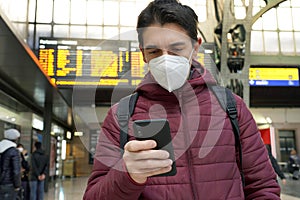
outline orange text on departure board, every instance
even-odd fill
[[[39,52],[39,61],[42,66],[43,70],[50,76],[54,76],[54,64],[53,66],[54,60],[54,49],[41,49]]]

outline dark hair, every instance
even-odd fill
[[[34,142],[36,143],[34,144],[36,149],[41,149],[42,145],[42,143],[37,141],[38,142]]]
[[[195,42],[198,38],[199,27],[198,26],[199,22],[198,21],[198,17],[192,8],[188,7],[190,6],[182,5],[178,0],[155,0],[148,4],[148,5],[140,14],[138,18],[137,26],[138,38],[140,44],[143,45],[143,37],[142,39],[143,32],[143,28],[149,27],[153,24],[158,23],[162,25],[169,23],[175,23],[182,27]]]

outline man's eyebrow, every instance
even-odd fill
[[[186,42],[175,42],[170,44],[169,43],[169,47],[174,47],[184,45],[186,45]],[[143,48],[146,49],[159,49],[159,47],[158,46],[153,44],[148,44],[150,45],[147,45]]]
[[[145,49],[157,49],[159,47],[156,45],[148,45],[143,48]]]
[[[171,44],[168,46],[172,47],[184,45],[187,43],[184,42],[176,42]]]

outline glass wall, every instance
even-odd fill
[[[135,30],[137,17],[140,12],[151,0],[44,0],[40,1],[36,0],[0,0],[0,9],[5,13],[16,29],[27,42],[32,49],[38,49],[38,43],[39,37],[71,38],[94,39],[105,39],[128,40],[128,38],[122,38],[122,34],[126,32]],[[300,0],[287,0],[267,12],[253,24],[251,35],[251,52],[255,54],[273,54],[296,55],[300,55],[300,23],[296,23],[300,16]],[[181,0],[182,3],[189,5],[195,10],[199,17],[200,22],[206,21],[207,17],[207,0]],[[244,19],[246,15],[246,8],[249,4],[249,0],[233,0],[234,5],[234,14],[237,19]],[[253,0],[253,16],[266,6],[266,0]]]
[[[251,38],[251,52],[255,54],[275,55],[279,54],[286,55],[300,55],[300,26],[299,22],[300,14],[300,0],[288,0],[271,9],[264,14],[254,23],[252,27]],[[265,1],[261,0],[254,0],[253,15],[266,6]]]
[[[295,132],[294,130],[278,130],[279,136],[280,147],[281,159],[282,162],[287,162],[289,158],[290,154],[290,152],[292,149],[296,149]]]
[[[84,39],[103,39],[126,40],[132,40],[132,38],[122,38],[121,35],[129,31],[134,31],[138,15],[141,11],[151,0],[44,0],[40,1],[36,0],[0,0],[0,6],[1,8],[24,38],[32,49],[38,49],[38,45],[39,37],[71,38]],[[206,0],[182,0],[181,2],[194,8],[199,17],[200,22],[205,21],[207,16],[206,7]]]

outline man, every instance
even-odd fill
[[[277,160],[272,154],[271,145],[269,144],[267,144],[265,145],[268,152],[269,158],[272,166],[275,171],[275,172],[279,177],[282,181],[283,185],[287,184],[286,183],[286,178],[284,174],[280,168],[280,167]]]
[[[139,95],[134,112],[130,120],[128,133],[130,137],[124,148],[124,153],[120,157],[119,140],[120,129],[116,117],[117,104],[110,109],[103,124],[96,151],[93,170],[85,192],[84,199],[123,199],[134,200],[141,199],[145,200],[186,199],[206,199],[280,199],[280,188],[276,181],[276,176],[268,159],[268,155],[252,116],[245,104],[238,96],[234,96],[237,103],[238,117],[243,156],[243,170],[245,177],[245,186],[243,187],[237,159],[234,137],[229,118],[221,108],[216,98],[208,89],[208,85],[216,85],[215,81],[208,71],[195,61],[201,41],[198,37],[198,17],[192,9],[179,3],[175,0],[157,0],[150,3],[141,13],[138,18],[137,29],[140,46],[145,63],[149,66],[149,71],[136,89]],[[153,140],[138,141],[134,137],[132,125],[134,120],[168,118],[173,139],[172,143],[175,151],[177,174],[173,176],[154,176],[170,171],[172,164],[168,152],[161,150],[154,150],[157,143]]]
[[[19,143],[18,145],[17,143],[17,148],[20,152],[21,158],[21,171],[22,177],[21,175],[22,191],[23,200],[28,200],[30,199],[29,192],[29,184],[28,175],[30,168],[29,164],[27,160],[28,156],[28,152],[27,151],[24,147],[23,144]]]
[[[20,190],[21,184],[21,167],[20,154],[17,148],[16,147],[16,140],[20,137],[20,133],[18,130],[14,129],[9,129],[4,131],[4,138],[0,143],[1,163],[0,161],[1,166],[0,189],[0,199],[3,200],[13,200],[17,198],[18,191]]]
[[[290,154],[288,162],[288,170],[293,176],[291,177],[295,180],[298,180],[299,178],[300,159],[300,158],[297,154],[297,151],[294,149],[292,149],[290,153]]]
[[[42,143],[37,141],[34,145],[36,150],[32,153],[31,158],[31,165],[29,174],[30,194],[30,199],[33,200],[43,200],[44,198],[44,180],[45,180],[48,168],[49,160],[48,156],[45,153],[43,149],[42,151]]]

